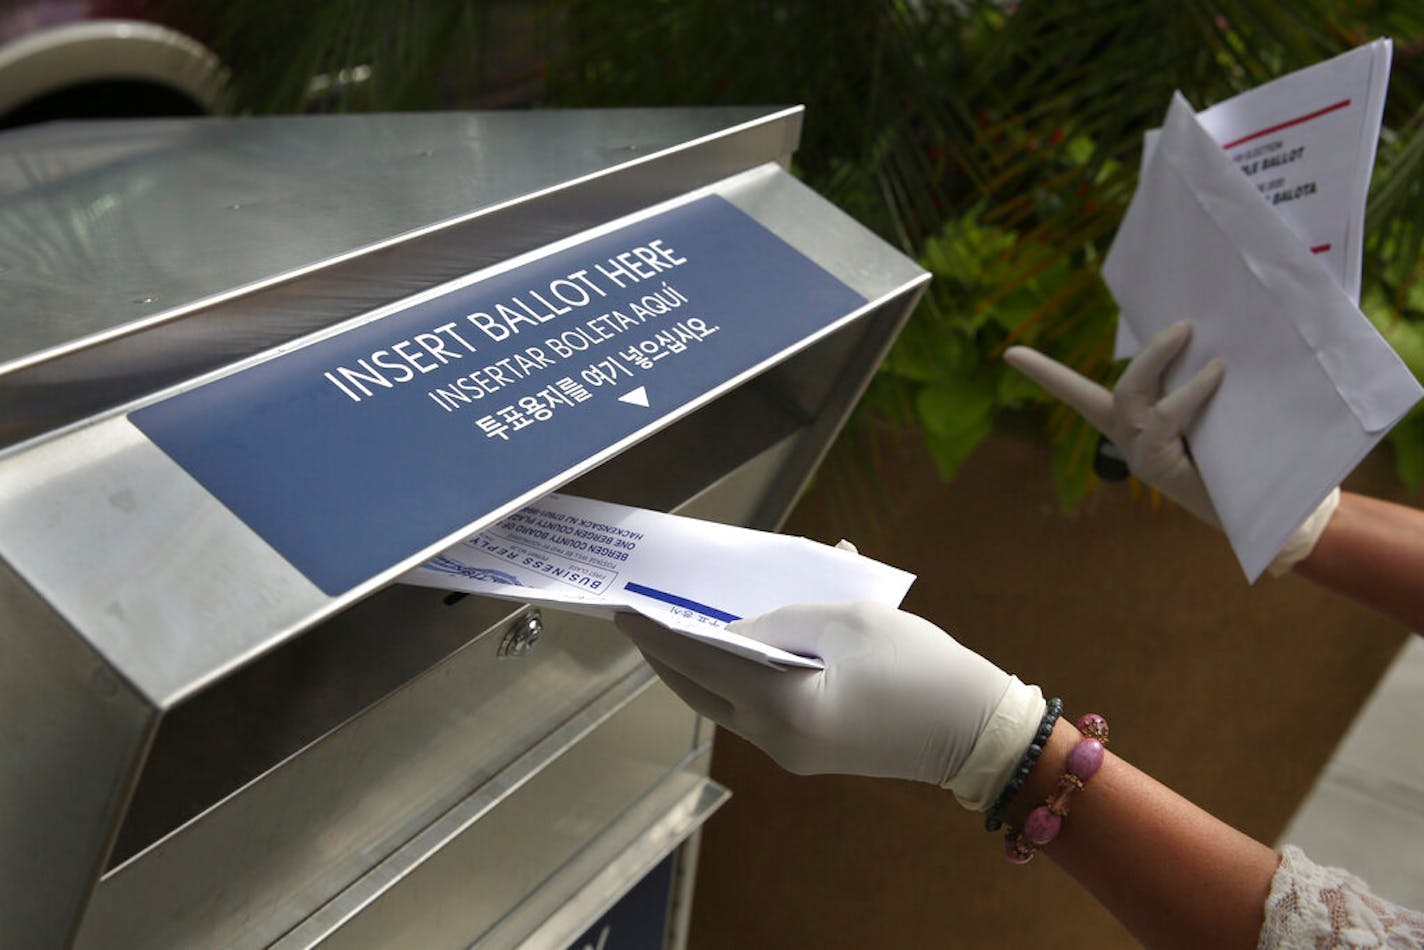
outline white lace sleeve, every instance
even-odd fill
[[[1317,866],[1297,847],[1286,846],[1265,905],[1265,919],[1258,945],[1263,950],[1307,948],[1325,950],[1337,948],[1424,948],[1424,913],[1395,905],[1372,894],[1365,882],[1342,869]]]

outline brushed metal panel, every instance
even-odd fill
[[[34,276],[0,288],[0,300],[13,328],[0,343],[0,368],[35,359],[87,339],[230,293],[277,282],[330,262],[443,227],[501,206],[630,166],[645,166],[669,151],[685,151],[756,125],[793,118],[797,109],[726,108],[558,110],[179,119],[65,124],[0,136],[0,163],[10,184],[0,208],[0,243],[15,266]],[[762,162],[788,154],[798,128],[780,128],[746,155]],[[83,135],[84,161],[68,157]],[[98,155],[106,143],[118,150],[112,161]],[[548,238],[566,236],[551,225]],[[706,182],[683,182],[683,190]]]
[[[106,875],[97,890],[81,933],[80,946],[141,948],[197,944],[230,947],[262,946],[276,939],[558,728],[582,715],[599,697],[631,674],[650,677],[632,645],[608,623],[568,614],[545,614],[545,634],[534,650],[517,660],[497,657],[502,626],[496,627],[381,702]],[[681,736],[682,755],[691,744],[690,724]]]
[[[324,948],[366,948],[380,946],[467,947],[531,895],[538,901],[538,888],[671,775],[689,791],[703,780],[696,772],[674,772],[690,756],[694,714],[660,682],[653,681],[641,696],[542,769],[493,810],[463,824],[462,829],[410,867],[357,914],[319,943]]]
[[[772,164],[734,177],[716,188],[716,192],[873,303],[929,280],[930,275],[912,259],[894,251],[880,237],[855,220],[837,212],[833,223],[823,216],[827,201],[795,178]]]
[[[599,919],[666,856],[681,845],[732,795],[727,789],[687,768],[672,774],[565,866],[554,880],[549,881],[474,945],[482,950],[515,946],[532,950],[548,947],[567,947]],[[675,940],[676,919],[669,919],[670,939]],[[699,763],[705,769],[710,747]]]
[[[9,455],[0,455],[0,554],[155,706],[169,706],[336,606],[124,419],[113,418]]]
[[[116,867],[302,751],[431,669],[488,629],[495,636],[527,613],[517,604],[393,584],[251,663],[165,713],[156,732],[107,867]]]
[[[13,443],[208,371],[763,163],[787,161],[800,135],[801,108],[776,109],[727,108],[204,119],[55,126],[0,138],[0,176],[18,166],[29,184],[0,203],[0,249],[32,264],[29,280],[0,286],[0,311],[8,314],[0,349],[0,445]],[[84,144],[115,157],[86,162],[68,154]]]
[[[0,562],[0,763],[0,947],[53,947],[68,944],[102,865],[157,717],[154,709],[83,644],[4,564]]]

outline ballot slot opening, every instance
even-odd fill
[[[105,869],[112,870],[476,640],[485,632],[499,629],[519,609],[494,600],[393,584],[229,675],[167,713],[161,721]],[[676,509],[732,471],[808,429],[838,397],[846,361],[866,349],[866,338],[877,336],[879,319],[896,320],[897,312],[890,308],[830,335],[561,488],[567,493],[665,511]],[[505,664],[501,676],[524,676],[527,665]],[[757,491],[784,494],[799,488],[764,484]]]

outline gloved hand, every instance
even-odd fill
[[[967,807],[983,810],[991,804],[1032,739],[1046,708],[1038,687],[1026,686],[921,617],[875,604],[810,604],[787,607],[730,625],[732,631],[787,650],[823,660],[826,669],[776,671],[755,664],[676,633],[634,613],[619,614],[618,623],[665,682],[694,709],[762,748],[783,767],[799,774],[834,773],[913,779],[949,787]]]
[[[1131,361],[1111,392],[1045,355],[1021,345],[1008,348],[1004,360],[1072,407],[1119,449],[1132,473],[1208,524],[1220,526],[1201,477],[1180,439],[1183,427],[1213,395],[1225,374],[1222,362],[1213,359],[1184,384],[1165,394],[1162,376],[1190,338],[1191,325],[1181,321],[1155,336]],[[1275,575],[1284,574],[1310,553],[1339,501],[1338,487],[1297,530],[1268,569]]]
[[[1004,358],[1009,364],[1075,409],[1119,449],[1132,473],[1210,525],[1218,522],[1204,485],[1181,440],[1183,425],[1198,412],[1220,384],[1225,369],[1219,360],[1210,361],[1193,378],[1169,394],[1163,392],[1162,376],[1190,338],[1191,326],[1178,322],[1154,338],[1134,357],[1111,392],[1043,354],[1021,345],[1008,348]]]

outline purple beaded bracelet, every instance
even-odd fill
[[[1101,766],[1109,739],[1108,722],[1100,715],[1088,712],[1074,723],[1083,737],[1069,753],[1056,791],[1028,815],[1021,830],[1007,829],[1004,848],[1006,858],[1013,863],[1022,864],[1031,860],[1037,850],[1055,839],[1058,835],[1074,794],[1080,791]]]

